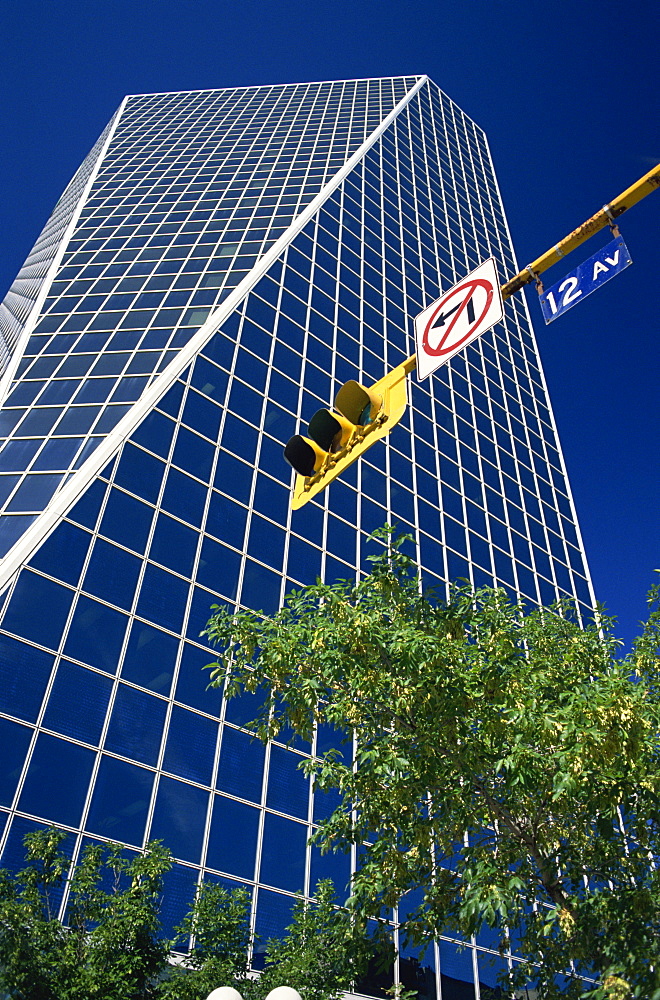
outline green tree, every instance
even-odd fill
[[[268,966],[258,981],[248,978],[251,937],[249,926],[250,896],[242,887],[231,891],[207,881],[197,891],[193,905],[170,941],[162,936],[159,918],[163,876],[171,866],[170,854],[158,841],[149,845],[144,853],[127,858],[119,845],[87,846],[73,872],[62,846],[67,834],[52,828],[28,834],[25,839],[27,866],[16,876],[0,871],[0,996],[26,1000],[203,1000],[215,987],[232,985],[243,993],[246,1000],[262,1000],[276,984],[298,987],[304,1000],[336,1000],[358,972],[360,948],[347,948],[347,926],[339,920],[330,883],[320,883],[317,900],[296,903],[287,938],[268,942]],[[58,913],[63,891],[69,891],[66,924],[59,922]],[[174,947],[188,949],[179,962],[170,961]]]
[[[304,1000],[337,1000],[363,972],[369,955],[368,944],[362,937],[354,934],[350,925],[341,919],[341,910],[337,908],[333,883],[329,880],[319,881],[313,901],[301,899],[294,905],[291,922],[283,939],[269,941],[267,948],[267,964],[259,979],[239,988],[245,1000],[263,1000],[273,988],[280,986],[288,986],[296,989]]]
[[[0,990],[27,1000],[50,1000],[60,987],[59,969],[53,967],[52,956],[60,951],[64,944],[65,935],[52,905],[63,883],[71,861],[58,849],[65,835],[51,829],[30,835],[26,843],[27,867],[14,879],[4,870],[0,871]]]
[[[159,992],[158,979],[168,968],[169,942],[160,939],[159,909],[163,875],[171,865],[169,854],[158,842],[149,845],[146,852],[127,860],[119,847],[111,845],[106,851],[96,845],[86,848],[72,877],[66,878],[71,863],[60,847],[67,834],[51,828],[29,834],[25,837],[27,867],[13,879],[7,872],[0,873],[0,989],[21,1000],[154,1000]],[[69,909],[66,927],[59,921],[52,900],[58,900],[68,883]],[[113,882],[110,890],[103,889],[104,876]]]
[[[264,740],[288,727],[307,740],[321,721],[346,730],[355,741],[355,763],[332,751],[306,766],[321,789],[339,789],[343,801],[315,836],[325,850],[373,841],[353,882],[349,907],[353,920],[365,922],[413,890],[421,891],[422,902],[404,923],[408,938],[421,944],[452,925],[468,936],[486,925],[500,930],[502,950],[516,933],[516,951],[528,960],[516,968],[515,983],[535,985],[543,998],[579,994],[590,988],[578,976],[590,973],[599,979],[593,998],[660,997],[660,879],[652,862],[660,853],[659,702],[660,698],[658,590],[652,591],[650,617],[632,653],[622,659],[609,622],[602,614],[580,628],[569,604],[529,610],[512,603],[502,590],[456,588],[447,604],[422,593],[415,566],[388,529],[382,529],[383,546],[365,580],[313,586],[289,595],[283,609],[273,617],[218,608],[205,633],[221,650],[211,676],[214,684],[228,683],[230,695],[266,684],[271,692],[257,726]]]
[[[126,858],[120,846],[112,845],[105,849],[96,845],[87,847],[71,878],[67,941],[69,954],[73,951],[71,1000],[93,1000],[155,1000],[159,996],[158,979],[168,968],[169,942],[162,937],[160,915],[163,875],[171,868],[170,852],[158,842],[151,842],[145,853]],[[107,892],[103,887],[104,875],[112,877],[112,886]]]
[[[243,992],[248,970],[248,960],[251,937],[249,928],[250,896],[245,889],[239,888],[231,892],[214,883],[206,882],[199,888],[192,908],[177,930],[177,941],[185,945],[190,939],[190,950],[183,963],[173,967],[159,994],[165,1000],[204,1000],[212,990],[220,986],[233,986]]]

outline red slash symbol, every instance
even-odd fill
[[[473,279],[453,289],[451,293],[441,302],[436,311],[432,314],[423,334],[422,345],[425,353],[436,358],[455,351],[470,338],[473,332],[482,322],[486,316],[492,302],[494,289],[490,281],[483,279]],[[457,322],[465,310],[468,329],[458,340],[445,346]],[[475,322],[475,311],[473,297],[478,286],[486,291],[486,303],[479,318]],[[451,315],[453,317],[436,346],[432,347],[429,342],[429,334],[433,331],[442,329]],[[446,308],[449,301],[456,296],[461,294],[465,296],[456,305],[449,309]]]

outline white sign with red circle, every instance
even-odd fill
[[[414,319],[416,339],[417,373],[419,381],[426,378],[474,340],[503,319],[503,304],[495,260],[490,258],[446,292]]]

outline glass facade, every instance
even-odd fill
[[[296,767],[311,747],[257,744],[245,728],[256,712],[257,695],[225,702],[200,669],[212,659],[199,635],[215,602],[273,612],[291,587],[364,573],[370,531],[390,520],[412,535],[426,582],[442,591],[450,579],[500,585],[531,604],[568,596],[589,610],[593,596],[533,333],[523,298],[507,301],[504,321],[423,383],[410,385],[411,406],[394,432],[300,512],[289,510],[292,475],[282,456],[283,445],[351,377],[368,384],[414,352],[412,317],[488,256],[495,257],[502,281],[517,268],[484,133],[425,76],[135,96],[123,104],[65,193],[0,310],[5,345],[0,460],[0,699],[2,864],[16,864],[25,832],[48,822],[67,828],[72,858],[90,841],[116,840],[134,849],[161,837],[177,857],[166,890],[167,920],[178,922],[200,877],[249,887],[260,944],[286,926],[295,892],[312,892],[318,879],[331,876],[341,894],[356,857],[325,855],[306,845],[310,830],[333,804],[314,794]],[[499,958],[481,939],[460,952],[448,937],[421,957],[401,952],[394,975],[430,998],[492,997]],[[333,734],[317,733],[319,749]]]

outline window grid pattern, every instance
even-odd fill
[[[107,126],[63,193],[34,246],[0,306],[0,374],[5,370],[16,346],[59,248],[63,237],[113,124],[114,119]]]
[[[227,295],[399,101],[414,79],[313,84],[129,98],[22,358],[0,418],[0,516],[0,552],[4,555],[70,474],[76,470]],[[50,227],[61,238],[60,213],[57,209]]]
[[[587,613],[593,602],[534,338],[524,305],[508,301],[503,322],[427,381],[411,385],[411,404],[397,429],[300,513],[289,508],[291,476],[281,457],[284,442],[351,377],[369,383],[413,352],[411,318],[454,281],[492,254],[503,277],[516,269],[485,137],[431,82],[410,102],[154,407],[18,575],[4,601],[0,660],[7,675],[0,687],[0,737],[13,754],[0,808],[11,815],[1,846],[10,859],[28,827],[53,820],[71,831],[74,859],[86,843],[114,839],[138,850],[149,838],[162,837],[178,859],[166,900],[173,923],[180,919],[194,882],[206,873],[253,892],[255,927],[263,939],[284,929],[296,891],[312,892],[319,878],[331,876],[341,891],[358,858],[320,854],[305,844],[314,823],[329,809],[296,769],[311,747],[274,743],[264,750],[245,728],[258,710],[258,695],[225,702],[217,691],[207,691],[202,667],[213,657],[198,637],[214,602],[274,612],[291,587],[366,573],[367,535],[387,520],[412,534],[426,583],[442,590],[461,576],[476,585],[496,583],[531,604],[568,595]],[[418,968],[404,947],[394,972],[403,982],[414,973],[423,996],[490,996],[500,958],[481,937],[462,952],[447,938],[430,948]],[[186,117],[188,94],[129,101],[133,132],[155,120],[154,101],[181,115],[181,129],[200,130],[207,112]],[[374,129],[356,85],[346,114],[360,121],[360,138]],[[393,81],[376,81],[385,96],[376,113],[383,117],[397,98]],[[48,606],[48,623],[35,619],[34,608]],[[231,101],[250,101],[248,92],[236,91]]]

